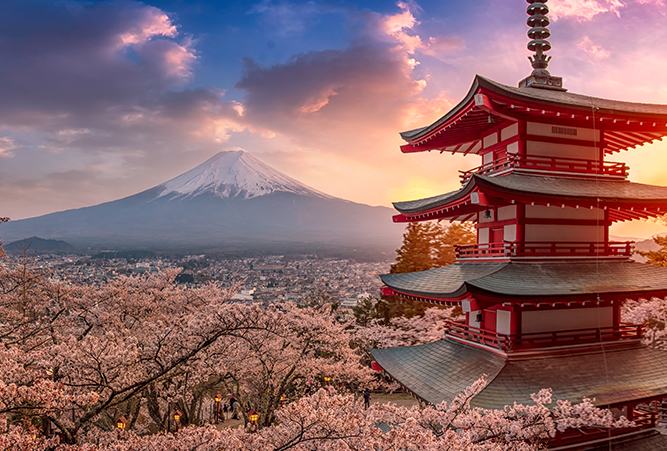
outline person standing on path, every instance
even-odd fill
[[[240,406],[239,402],[235,399],[233,399],[232,403],[233,419],[234,419],[238,420],[239,419],[238,415]]]
[[[370,392],[367,390],[366,390],[363,395],[364,401],[364,408],[367,409],[369,408],[370,404]]]

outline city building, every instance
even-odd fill
[[[500,409],[515,402],[531,404],[531,394],[550,387],[554,398],[578,402],[587,397],[636,423],[633,429],[566,431],[549,442],[549,449],[624,449],[640,450],[667,449],[667,436],[656,433],[657,403],[667,396],[667,353],[641,345],[642,326],[622,323],[621,308],[626,300],[667,296],[667,269],[633,262],[631,242],[610,242],[609,227],[614,222],[656,217],[667,213],[667,188],[630,182],[626,164],[606,160],[611,155],[667,136],[667,105],[642,104],[602,99],[568,92],[560,79],[547,72],[550,48],[546,0],[540,3],[528,0],[532,73],[514,88],[477,76],[464,99],[440,119],[425,127],[403,133],[403,153],[437,151],[481,156],[481,167],[461,173],[461,189],[426,199],[395,203],[395,222],[438,220],[471,221],[477,226],[477,244],[458,247],[456,264],[417,273],[381,275],[384,294],[440,305],[461,305],[466,320],[448,323],[443,340],[420,346],[372,350],[378,366],[417,397],[433,405],[450,400],[483,375],[489,376],[487,386],[472,399],[471,406]]]

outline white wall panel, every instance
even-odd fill
[[[508,127],[503,128],[501,131],[501,141],[503,141],[514,136],[518,135],[518,123],[514,123]]]
[[[511,331],[511,316],[512,312],[503,310],[496,310],[496,332],[500,334],[510,335]]]
[[[515,205],[509,205],[511,206],[507,206],[499,207],[497,211],[498,211],[498,221],[502,221],[511,219],[515,219],[517,216],[517,206]]]
[[[496,133],[491,133],[493,134],[487,136],[483,138],[483,147],[486,148],[493,145],[498,143],[498,134]]]
[[[562,207],[559,205],[553,205],[549,207],[542,205],[527,205],[525,209],[525,214],[526,218],[559,218],[587,220],[604,220],[604,213],[602,209],[595,208],[595,209],[586,208]]]
[[[550,242],[560,241],[577,242],[599,242],[604,240],[604,227],[569,225],[543,225],[527,224],[525,227],[525,241]]]
[[[503,235],[504,233],[504,241],[515,241],[517,238],[517,227],[514,223],[509,225],[505,225],[504,228]]]
[[[527,141],[526,146],[526,154],[530,156],[544,156],[562,158],[594,160],[598,159],[598,153],[597,149],[591,146],[583,146],[564,144],[551,143],[535,141]]]
[[[522,333],[532,333],[581,329],[604,327],[609,327],[613,325],[613,314],[612,307],[601,307],[599,308],[587,308],[559,310],[528,311],[522,312],[522,320],[521,329]]]
[[[527,122],[526,127],[527,133],[533,135],[557,137],[566,137],[570,139],[574,139],[599,142],[600,138],[600,130],[594,130],[590,128],[570,127],[556,126],[558,125],[541,123]],[[568,133],[562,133],[563,129],[574,130],[576,134]]]

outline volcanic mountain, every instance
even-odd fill
[[[64,240],[78,247],[126,249],[135,248],[170,250],[245,249],[268,252],[314,252],[344,248],[382,249],[390,252],[399,244],[402,227],[392,223],[393,210],[385,207],[373,207],[329,196],[305,185],[268,166],[244,150],[220,152],[202,164],[165,183],[126,198],[89,207],[58,212],[38,217],[8,222],[0,226],[0,235],[5,242],[36,236],[43,238]]]

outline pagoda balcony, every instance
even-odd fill
[[[630,241],[624,242],[514,242],[491,243],[455,246],[456,260],[499,258],[526,257],[599,257],[622,256],[627,257],[632,255],[634,242]]]
[[[461,322],[447,321],[445,327],[445,333],[449,336],[481,344],[507,352],[549,347],[616,341],[640,339],[643,335],[644,326],[624,323],[617,327],[613,326],[607,327],[547,332],[512,334],[508,335],[469,326]]]
[[[563,158],[540,156],[512,155],[508,155],[505,157],[497,160],[467,171],[460,171],[461,184],[465,184],[473,174],[477,174],[482,175],[505,172],[510,172],[517,168],[537,171],[554,172],[560,172],[585,175],[596,175],[611,176],[624,179],[628,176],[629,167],[624,163],[579,159]]]

